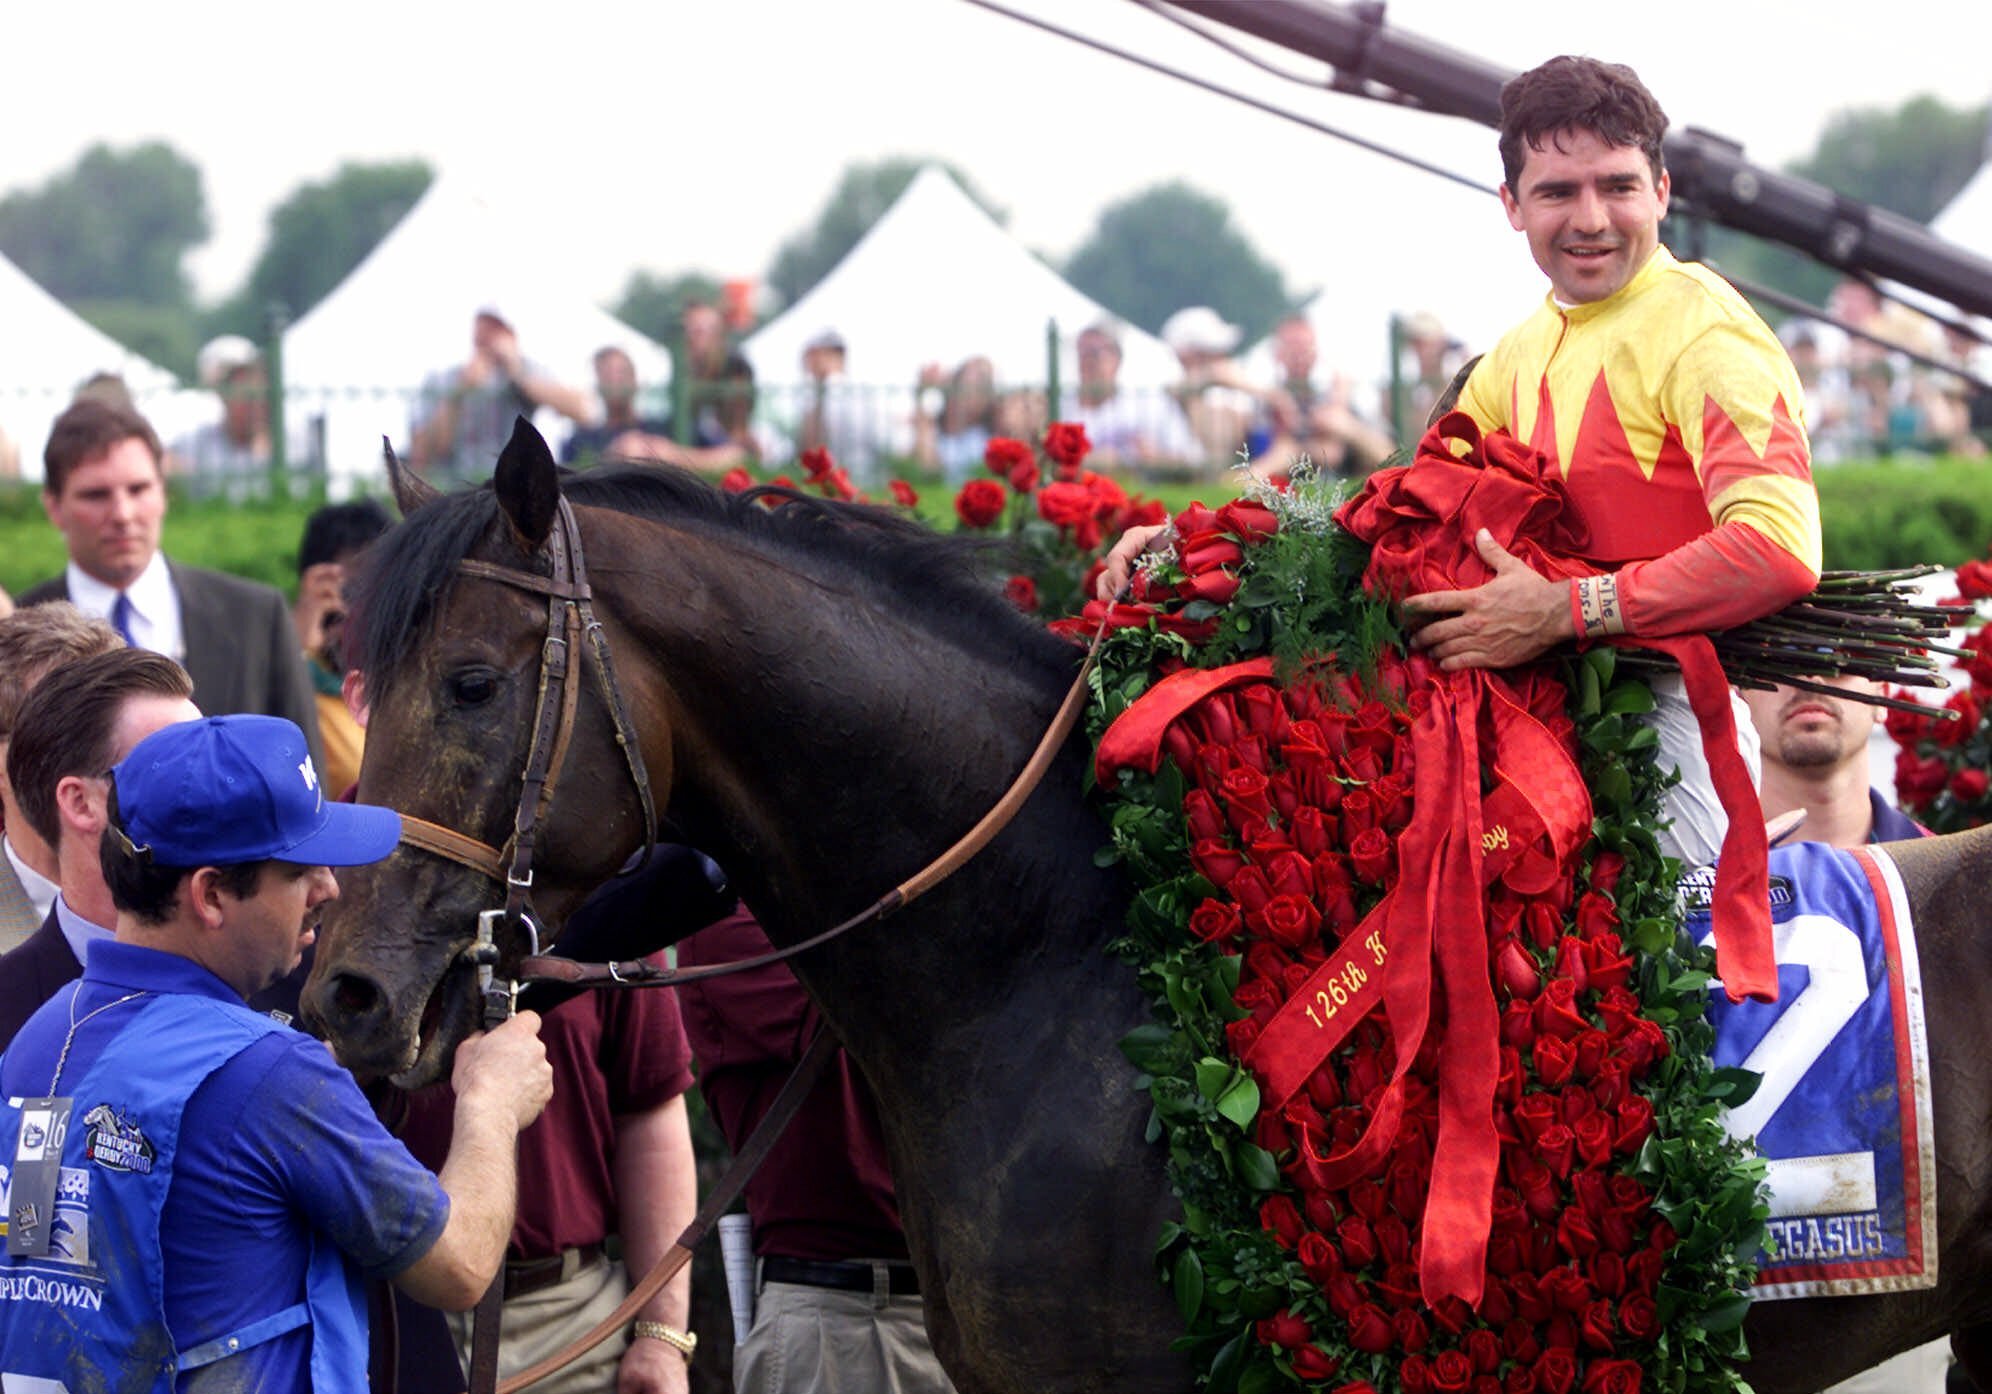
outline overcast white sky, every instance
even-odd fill
[[[950,158],[1010,213],[1009,226],[1031,248],[1064,257],[1085,238],[1102,206],[1164,179],[1181,178],[1221,198],[1297,291],[1326,283],[1343,264],[1341,229],[1417,216],[1418,182],[1395,177],[1381,159],[955,0],[663,0],[659,3],[441,4],[348,0],[338,5],[102,0],[95,4],[10,6],[8,77],[0,89],[4,187],[33,186],[96,141],[168,140],[203,168],[215,237],[193,263],[200,291],[214,297],[235,285],[260,246],[268,210],[301,181],[324,177],[345,160],[415,156],[510,188],[507,202],[541,239],[582,261],[586,286],[610,300],[633,268],[758,276],[782,241],[811,220],[848,162],[899,154]],[[1569,50],[1633,63],[1676,121],[1727,134],[1766,165],[1806,153],[1829,114],[1850,105],[1892,105],[1926,90],[1961,105],[1992,97],[1992,9],[1981,0],[1814,1],[1684,0],[1668,5],[1391,0],[1388,22],[1512,68]],[[1017,6],[1395,143],[1493,183],[1497,172],[1491,131],[1304,90],[1257,73],[1125,0],[1013,0]],[[1486,223],[1458,235],[1511,236],[1490,199]],[[1418,278],[1417,253],[1374,273]],[[1533,275],[1517,236],[1516,275]]]

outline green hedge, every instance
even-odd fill
[[[1818,470],[1827,566],[1836,569],[1880,569],[1926,562],[1953,565],[1992,551],[1992,463],[1960,460],[1896,460],[1837,465]],[[296,551],[307,515],[322,500],[310,498],[238,504],[175,495],[164,528],[167,548],[180,561],[249,576],[294,593]],[[59,571],[65,558],[60,539],[43,515],[38,489],[30,485],[0,488],[0,583],[11,595]],[[1173,483],[1146,490],[1176,509],[1193,497],[1217,503],[1233,491],[1226,480],[1195,484]],[[944,527],[952,527],[951,490],[936,480],[919,481],[922,514]]]

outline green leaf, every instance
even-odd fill
[[[1583,656],[1584,665],[1594,676],[1599,684],[1610,684],[1614,675],[1617,649],[1610,645],[1599,645],[1585,652]]]
[[[1123,1037],[1119,1044],[1121,1051],[1137,1069],[1150,1074],[1167,1073],[1174,1064],[1177,1055],[1176,1034],[1161,1023],[1150,1023],[1136,1028]]]
[[[1587,661],[1578,671],[1578,686],[1571,703],[1573,716],[1580,719],[1596,715],[1600,709],[1600,679],[1594,667]]]
[[[1218,1112],[1231,1121],[1242,1131],[1249,1133],[1258,1114],[1260,1105],[1260,1091],[1251,1076],[1241,1071],[1215,1101]]]
[[[1739,1107],[1755,1095],[1764,1080],[1762,1074],[1737,1067],[1723,1067],[1713,1071],[1706,1091],[1709,1097],[1721,1099],[1731,1108]]]
[[[1194,1067],[1194,1076],[1198,1093],[1216,1105],[1232,1082],[1236,1067],[1227,1062],[1211,1058],[1198,1060]]]
[[[1718,1302],[1703,1312],[1696,1325],[1703,1331],[1711,1334],[1736,1330],[1741,1326],[1748,1312],[1752,1299],[1746,1295],[1735,1295]]]
[[[1633,682],[1614,686],[1605,697],[1602,706],[1603,713],[1607,715],[1643,715],[1654,711],[1656,703],[1651,691],[1645,684]]]
[[[1288,1382],[1274,1361],[1268,1357],[1254,1361],[1241,1376],[1238,1386],[1238,1394],[1270,1394],[1274,1391],[1288,1386]]]
[[[1277,1162],[1271,1153],[1253,1144],[1247,1143],[1237,1147],[1235,1151],[1236,1170],[1239,1180],[1256,1192],[1271,1193],[1279,1187],[1281,1179]]]
[[[1193,1246],[1186,1246],[1177,1258],[1173,1270],[1172,1284],[1178,1308],[1186,1326],[1192,1323],[1203,1303],[1204,1287],[1204,1273],[1201,1260]]]

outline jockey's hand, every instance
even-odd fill
[[[1135,560],[1159,538],[1169,533],[1170,523],[1135,526],[1127,530],[1106,555],[1103,570],[1096,584],[1096,598],[1111,603],[1129,581]]]
[[[1547,580],[1499,545],[1485,528],[1474,539],[1480,555],[1496,572],[1492,579],[1473,589],[1429,592],[1407,598],[1400,607],[1405,622],[1416,627],[1410,641],[1415,648],[1427,651],[1442,669],[1505,669],[1525,663],[1574,635],[1568,583]]]

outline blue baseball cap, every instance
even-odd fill
[[[230,715],[168,725],[144,739],[112,770],[124,832],[132,844],[162,866],[188,868],[276,859],[303,865],[352,866],[376,862],[393,852],[400,835],[400,815],[391,809],[326,800],[302,730],[290,720],[258,715]]]

